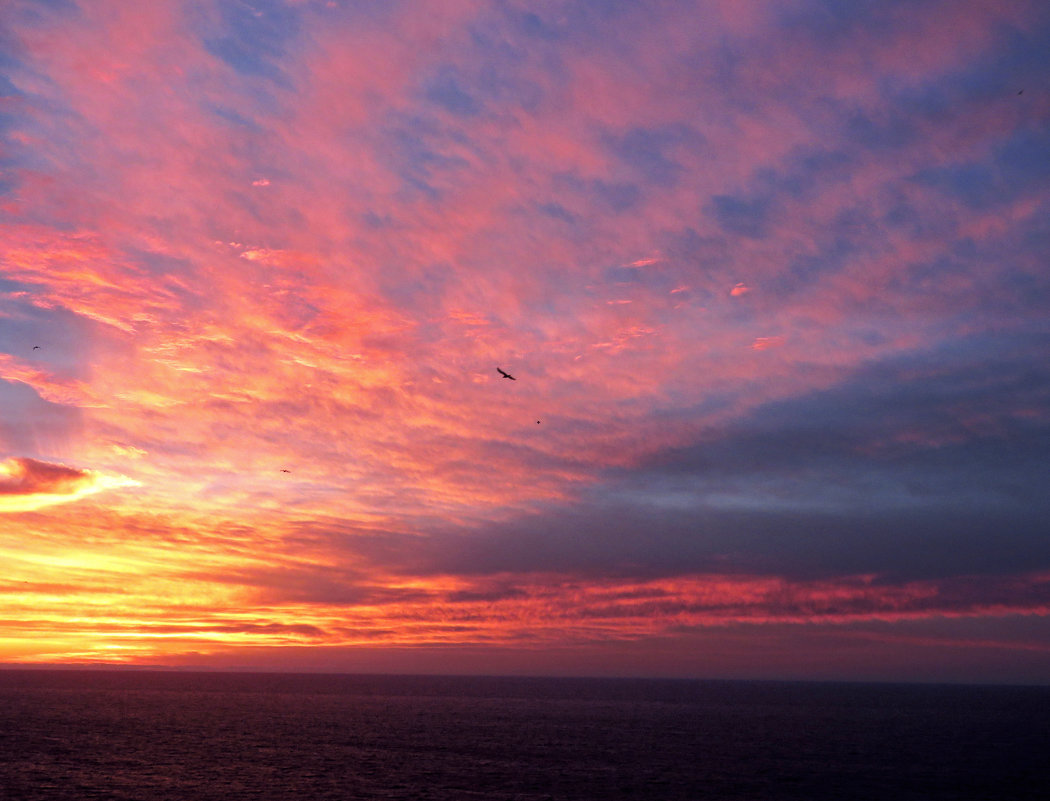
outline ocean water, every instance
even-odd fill
[[[0,799],[223,799],[484,799],[526,801],[545,799],[837,799],[1041,799],[1050,797],[1050,688],[622,680],[195,673],[147,671],[38,671],[0,670]]]

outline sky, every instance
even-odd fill
[[[4,0],[0,23],[0,662],[371,672],[1050,683],[1050,6],[1039,0],[790,0],[752,1],[398,0]]]

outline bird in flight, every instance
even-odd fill
[[[496,368],[503,378],[512,380],[516,380],[516,378],[508,373],[502,370],[502,369],[498,367]]]
[[[42,347],[38,345],[34,345],[32,348],[32,350],[40,349]]]
[[[291,471],[287,469],[283,469],[282,467],[281,472],[286,473],[290,473]]]

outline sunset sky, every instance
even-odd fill
[[[1040,0],[861,1],[275,0],[3,0],[0,20],[0,664],[93,663],[291,670],[1050,682],[1050,5]]]

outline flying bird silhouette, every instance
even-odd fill
[[[503,378],[512,380],[516,380],[516,378],[501,369],[498,367],[496,368]]]
[[[32,348],[32,350],[40,349],[42,347],[38,345],[34,345]]]
[[[291,471],[287,469],[281,469],[281,472],[286,473],[290,473]]]

